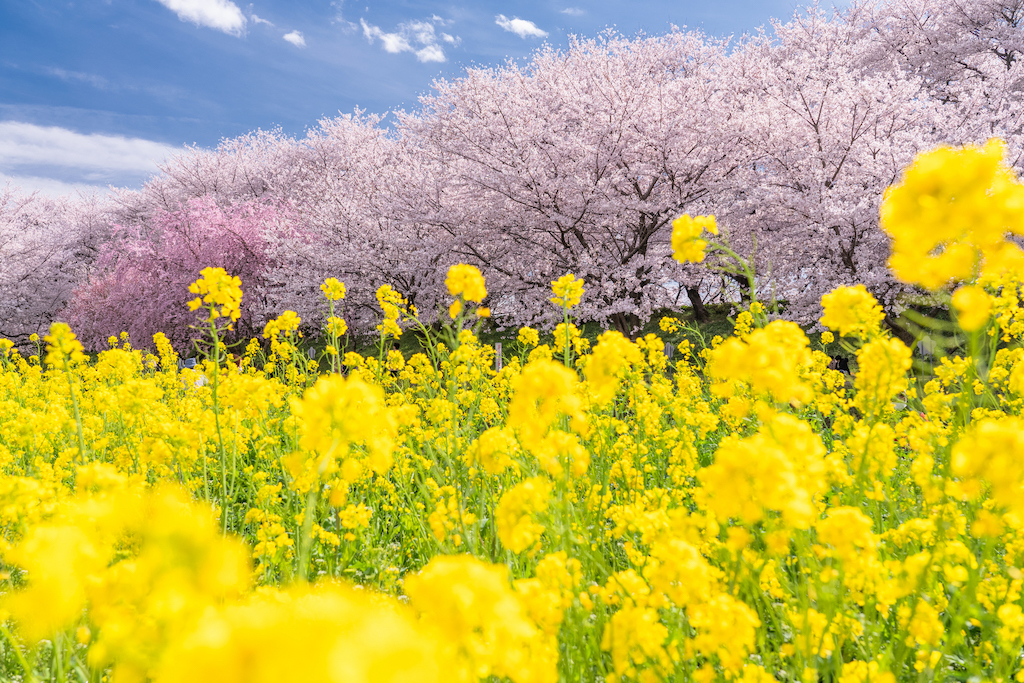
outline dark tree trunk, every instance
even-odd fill
[[[618,331],[633,341],[635,338],[635,333],[639,328],[639,319],[635,314],[621,313],[612,314],[609,319],[614,329]]]
[[[753,283],[749,282],[746,276],[729,273],[727,276],[739,285],[742,304],[748,304],[751,300],[751,292],[753,288]]]
[[[908,346],[913,347],[915,339],[914,335],[906,329],[900,325],[898,320],[891,315],[887,313],[884,319],[885,324],[889,328],[893,335],[899,339]]]
[[[700,296],[699,289],[692,287],[686,287],[686,292],[692,307],[696,322],[705,323],[710,320],[710,316]]]

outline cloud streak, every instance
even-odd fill
[[[230,0],[156,0],[161,4],[176,13],[180,20],[215,29],[236,36],[241,35],[246,25],[246,19],[239,7]]]
[[[522,19],[515,17],[508,19],[505,15],[499,14],[496,18],[495,22],[498,26],[523,38],[531,37],[542,38],[547,37],[548,33],[544,31],[531,21]]]
[[[455,47],[461,42],[461,38],[442,32],[439,36],[435,30],[435,23],[440,23],[443,27],[444,21],[435,15],[430,21],[411,21],[400,24],[395,32],[385,32],[380,27],[369,24],[361,18],[360,22],[364,35],[371,44],[380,39],[384,51],[393,54],[412,52],[420,62],[446,62],[447,58],[439,39]]]
[[[179,148],[149,140],[102,134],[84,134],[60,127],[51,127],[12,121],[0,121],[0,177],[22,185],[27,189],[52,189],[69,185],[65,180],[73,178],[87,183],[70,183],[77,188],[87,185],[102,185],[117,179],[157,173],[159,164],[180,151]]]
[[[43,68],[46,74],[56,77],[66,82],[82,82],[102,90],[107,90],[111,89],[111,84],[106,78],[93,74],[66,70],[61,68],[52,67]]]

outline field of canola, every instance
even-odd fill
[[[679,341],[675,319],[662,320],[663,336],[631,340],[609,330],[590,349],[570,320],[584,284],[568,275],[553,283],[553,303],[566,314],[550,345],[529,327],[519,331],[519,355],[495,373],[493,352],[464,327],[484,315],[485,282],[473,266],[449,270],[452,323],[427,353],[407,358],[393,350],[372,358],[336,352],[345,325],[333,309],[346,292],[337,279],[324,282],[328,352],[318,365],[296,351],[298,316],[287,312],[268,325],[269,357],[257,342],[231,357],[220,340],[238,310],[242,282],[209,268],[191,288],[206,331],[208,360],[199,372],[178,371],[175,350],[158,334],[154,356],[113,338],[110,349],[86,359],[70,328],[57,322],[31,358],[0,341],[0,551],[3,557],[0,671],[5,679],[67,681],[515,681],[720,681],[769,682],[1022,681],[1024,546],[1024,284],[1024,255],[1007,236],[1024,234],[1024,187],[1003,163],[1001,146],[942,149],[920,156],[884,201],[881,226],[894,237],[891,266],[900,277],[947,298],[957,323],[934,322],[936,335],[960,339],[966,352],[943,358],[927,377],[914,372],[910,348],[881,329],[882,310],[862,286],[842,287],[823,298],[825,332],[812,341],[795,323],[770,320],[757,302],[737,316],[735,335],[665,358],[664,339]],[[672,247],[680,260],[703,258],[715,219],[683,217],[676,221]],[[415,315],[392,289],[380,290],[382,344],[415,324]],[[857,352],[854,377],[832,370],[820,346],[836,333]]]

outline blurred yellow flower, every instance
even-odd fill
[[[951,282],[972,280],[979,276],[996,276],[1003,272],[1024,272],[1024,251],[1007,237],[1024,235],[1024,188],[1005,159],[1005,144],[998,140],[991,140],[983,147],[968,145],[962,148],[943,147],[917,155],[912,165],[905,170],[901,182],[888,189],[881,206],[881,228],[893,239],[889,267],[900,280],[936,291]]]
[[[476,266],[465,264],[457,264],[449,268],[445,282],[451,296],[462,296],[464,300],[479,303],[487,296],[484,277]]]
[[[681,263],[691,262],[698,263],[704,261],[707,242],[698,238],[706,231],[714,235],[718,234],[717,222],[714,215],[691,217],[688,213],[672,221],[673,228],[671,242],[674,258]]]
[[[991,316],[993,305],[993,299],[982,287],[971,285],[966,285],[958,288],[953,294],[951,302],[956,314],[957,322],[964,331],[973,332],[982,328],[988,321]]]

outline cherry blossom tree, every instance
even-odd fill
[[[1024,92],[1024,4],[1021,0],[893,0],[873,7],[871,24],[882,52],[898,62],[904,70],[920,79],[926,93],[947,111],[946,138],[955,143],[982,142],[991,137],[999,137],[1009,142],[1012,158],[1019,167],[1023,162]]]
[[[443,224],[456,237],[455,252],[483,267],[496,290],[512,294],[494,309],[516,323],[549,319],[555,312],[547,303],[550,280],[570,270],[588,281],[588,294],[581,305],[580,316],[611,320],[628,329],[664,297],[671,220],[711,195],[730,162],[715,128],[720,113],[715,107],[714,67],[724,48],[698,34],[675,31],[665,37],[627,39],[610,32],[594,40],[574,40],[567,51],[544,48],[524,68],[511,62],[498,69],[470,69],[460,80],[435,82],[435,92],[422,100],[422,112],[402,115],[403,134],[416,138],[449,178],[447,205],[425,220]]]
[[[288,183],[275,186],[270,192],[290,206],[305,226],[300,237],[275,241],[272,249],[277,265],[271,276],[276,304],[296,311],[309,321],[317,321],[324,309],[319,284],[327,277],[337,277],[348,285],[343,311],[351,327],[358,331],[372,330],[381,315],[374,293],[381,284],[391,284],[429,319],[438,309],[450,252],[446,233],[417,218],[425,213],[421,207],[439,180],[434,170],[424,166],[425,158],[412,152],[410,146],[380,125],[381,117],[359,113],[323,120],[302,139],[295,142],[288,158],[292,166]]]
[[[243,287],[242,316],[235,326],[235,338],[255,336],[276,312],[269,304],[267,276],[272,267],[268,249],[273,236],[294,230],[294,223],[286,210],[264,203],[247,201],[222,210],[209,196],[186,201],[177,211],[158,211],[143,225],[119,226],[112,238],[102,246],[95,273],[76,290],[68,310],[71,324],[87,347],[102,348],[109,336],[127,331],[134,344],[140,347],[150,347],[155,332],[164,332],[180,350],[185,350],[194,334],[190,326],[196,322],[196,314],[189,311],[186,304],[193,297],[187,289],[205,266],[221,267],[241,279]]]
[[[23,346],[31,334],[42,334],[63,311],[77,282],[84,276],[95,257],[98,244],[95,227],[103,222],[99,214],[102,210],[94,198],[87,197],[54,199],[8,187],[0,189],[0,336]]]
[[[730,126],[739,144],[735,152],[738,170],[730,206],[722,206],[723,223],[736,248],[755,259],[762,296],[785,300],[787,317],[807,322],[818,318],[820,296],[838,284],[865,283],[886,305],[893,306],[902,290],[885,268],[889,243],[878,227],[878,209],[883,193],[917,152],[944,141],[948,120],[933,98],[922,97],[922,81],[880,53],[866,8],[857,6],[830,16],[816,8],[785,23],[775,22],[773,34],[754,36],[737,49],[723,72],[732,91]]]

